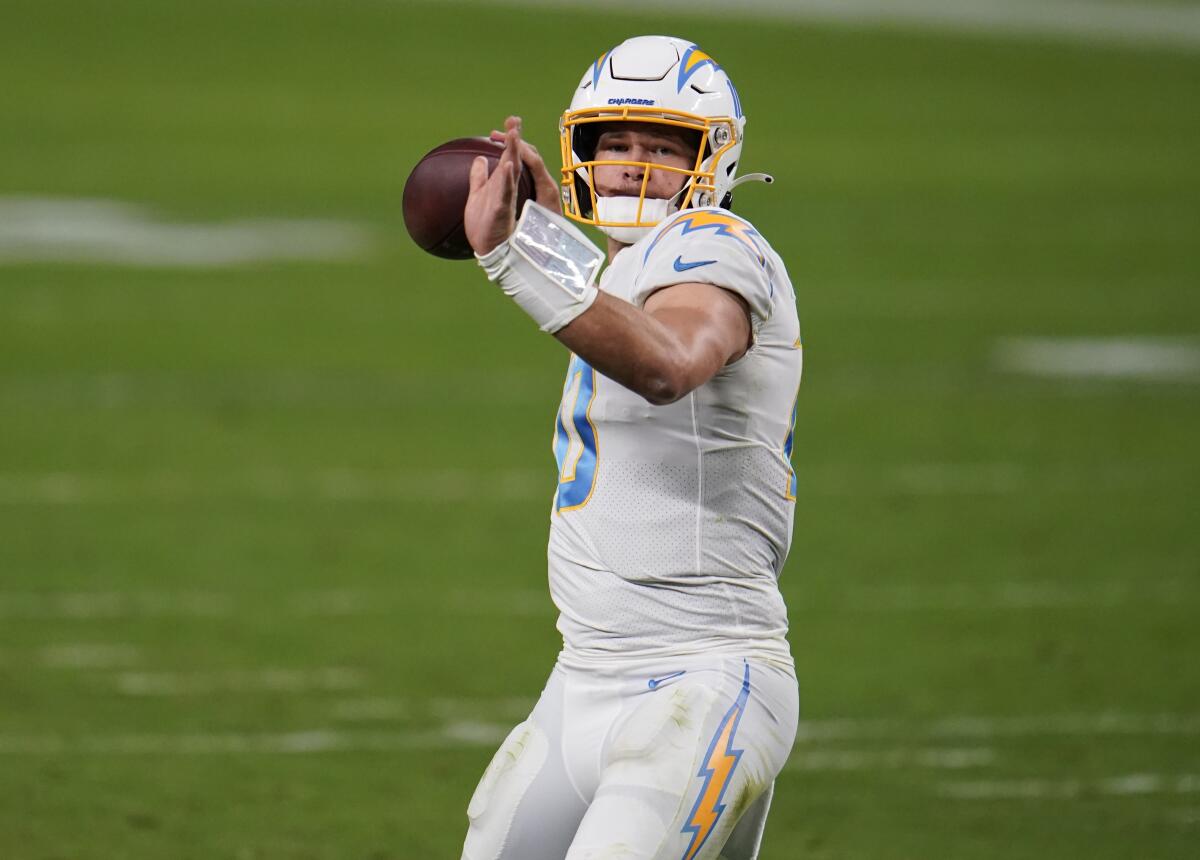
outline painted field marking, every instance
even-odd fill
[[[0,735],[0,755],[127,755],[166,754],[181,755],[269,753],[280,754],[309,754],[335,752],[385,752],[426,749],[492,747],[500,743],[510,730],[512,725],[472,720],[457,720],[433,729],[384,732],[351,732],[327,728],[279,733],[217,733],[88,735],[81,737]],[[983,766],[991,762],[991,751],[972,749],[968,750],[934,750],[846,751],[800,755],[789,762],[786,769],[810,772],[863,770],[907,767],[957,769]]]
[[[1200,45],[1200,10],[1184,4],[1105,2],[1101,0],[740,0],[738,15],[790,21],[809,21],[859,27],[895,26],[1023,39],[1063,39],[1077,42],[1196,50]],[[609,0],[606,7],[648,11],[680,11],[692,14],[728,12],[725,0]],[[499,0],[499,5],[530,7],[570,8],[572,0]]]
[[[545,473],[533,470],[514,470],[485,474],[453,469],[420,471],[394,471],[330,469],[307,473],[261,471],[216,476],[161,472],[121,476],[64,472],[0,474],[0,505],[76,505],[153,502],[182,502],[228,498],[248,498],[264,502],[284,502],[322,500],[337,503],[380,502],[460,503],[485,498],[493,505],[547,498]],[[481,484],[488,491],[480,493]]]
[[[853,771],[914,768],[923,769],[965,769],[991,766],[995,760],[995,751],[989,748],[970,747],[966,748],[899,748],[884,750],[798,750],[793,754],[783,769],[791,771]]]
[[[73,591],[40,593],[34,592],[0,592],[0,618],[36,619],[70,619],[81,620],[168,616],[173,617],[221,618],[235,615],[237,596],[226,592]]]
[[[1177,605],[1200,601],[1200,587],[1190,581],[1179,578],[1164,578],[1157,581],[1148,578],[1144,583],[1103,581],[1072,584],[1057,582],[1019,581],[997,581],[989,583],[902,584],[867,586],[847,586],[843,593],[845,606],[854,610],[880,612],[939,611],[993,611],[1090,607],[1097,608],[1152,604]]]
[[[1029,485],[1028,471],[1016,463],[915,463],[893,466],[885,473],[897,491],[914,495],[940,496],[949,495],[999,495],[1019,493]]]
[[[510,696],[492,699],[474,698],[435,698],[425,701],[425,705],[431,714],[440,719],[450,721],[463,718],[464,714],[486,714],[490,720],[523,720],[529,715],[536,703],[535,699],[518,696]]]
[[[1034,735],[1200,734],[1200,716],[1101,714],[1015,718],[953,718],[922,723],[896,721],[843,719],[801,723],[796,749],[785,768],[792,771],[839,772],[905,768],[955,770],[990,767],[995,763],[996,750],[985,746],[936,747],[910,746],[911,741],[956,739],[985,740]],[[156,733],[71,736],[0,734],[0,755],[309,753],[484,747],[495,746],[524,714],[530,702],[521,699],[521,712],[514,716],[479,710],[469,719],[461,712],[430,728],[389,731],[354,731],[329,728],[277,733]],[[942,783],[937,790],[950,796],[966,799],[1076,796],[1089,793],[1124,795],[1164,793],[1189,794],[1200,792],[1200,775],[1132,774],[1088,782],[1077,779],[974,780]],[[905,746],[882,749],[812,749],[815,743],[847,740],[904,740]],[[334,707],[348,719],[388,719],[412,713],[403,708],[391,709],[392,700],[375,700],[389,704],[386,710]],[[187,693],[212,689],[203,685],[190,685]],[[501,699],[504,710],[517,702]],[[457,700],[457,705],[470,705],[476,700]]]
[[[468,615],[534,617],[552,616],[555,611],[549,592],[542,588],[529,588],[480,591],[471,589],[455,589],[448,594],[447,606],[457,612]]]
[[[458,504],[486,499],[487,504],[507,505],[513,502],[542,501],[553,483],[544,469],[532,468],[479,473],[458,469],[422,470],[366,470],[331,468],[307,472],[264,470],[198,474],[162,471],[120,475],[76,472],[0,473],[0,506],[85,505],[155,503],[181,503],[233,498],[269,503],[321,500],[333,503],[408,502],[427,504]],[[880,464],[866,469],[862,464],[824,464],[799,468],[800,489],[809,496],[852,498],[877,496],[968,497],[1012,496],[1033,492],[1048,494],[1089,494],[1097,491],[1148,491],[1183,482],[1179,472],[1157,463],[1063,464],[1045,467],[1013,462],[916,462]]]
[[[553,376],[523,373],[493,365],[443,370],[435,375],[418,369],[381,371],[377,369],[259,368],[234,371],[147,369],[143,370],[29,369],[6,367],[0,378],[0,408],[61,409],[74,413],[82,409],[117,410],[143,406],[179,408],[186,411],[234,402],[254,408],[312,406],[375,410],[409,406],[416,400],[436,397],[440,403],[475,408],[494,403],[508,409],[516,407],[543,408],[547,393],[557,386]],[[72,312],[70,290],[57,291],[51,284],[30,293],[35,302],[38,296],[60,308],[64,319]],[[484,474],[504,480],[524,481],[533,470],[504,470]],[[97,324],[126,317],[125,309],[114,307],[110,318],[95,318],[96,311],[89,309],[89,320]]]
[[[369,232],[358,224],[332,220],[243,219],[219,223],[189,223],[160,220],[148,207],[115,200],[36,197],[0,197],[0,263],[56,262],[97,263],[150,267],[201,268],[229,267],[259,262],[291,260],[316,261],[351,259],[364,256],[372,244]]]
[[[54,619],[87,621],[138,618],[181,617],[203,619],[227,618],[259,611],[264,598],[262,594],[229,592],[165,592],[137,591],[51,592],[0,592],[0,618],[33,620]],[[296,592],[272,603],[272,610],[298,617],[349,618],[383,614],[413,603],[411,596],[398,591],[335,589]],[[544,589],[508,589],[452,590],[435,598],[427,608],[451,615],[489,615],[543,617],[554,614],[553,604]]]
[[[1185,826],[1191,826],[1200,825],[1200,807],[1192,807],[1188,808],[1173,809],[1166,814],[1172,821]]]
[[[406,699],[379,697],[364,697],[353,699],[348,699],[335,702],[331,705],[330,714],[334,720],[346,722],[381,722],[396,721],[409,718],[413,712],[413,704]]]
[[[1065,608],[1116,608],[1132,605],[1179,605],[1200,602],[1200,592],[1188,578],[1166,576],[1140,583],[1104,581],[1077,584],[1051,581],[999,580],[987,583],[849,585],[835,592],[802,601],[795,611],[812,611],[831,606],[862,612],[898,613],[932,611],[1016,611]],[[212,619],[233,617],[260,611],[265,596],[253,592],[215,591],[164,592],[133,590],[129,591],[0,592],[0,619],[58,619],[79,621],[169,617]],[[344,588],[297,591],[271,600],[272,611],[299,618],[352,618],[376,616],[412,604],[412,597],[397,590]],[[549,594],[541,588],[455,589],[433,597],[425,608],[454,616],[547,617],[555,612]]]
[[[41,665],[52,668],[77,669],[105,669],[126,667],[137,663],[140,658],[140,650],[129,644],[88,643],[55,643],[42,648],[37,655]]]
[[[800,721],[796,743],[850,740],[919,739],[938,740],[989,739],[1056,736],[1200,736],[1200,714],[1133,714],[1117,712],[1101,712],[1088,714],[1068,714],[1001,717],[995,716],[956,716],[924,721],[848,718]]]
[[[1076,779],[1055,780],[1041,779],[979,780],[942,782],[937,788],[938,793],[945,797],[962,800],[1072,799],[1085,796],[1179,795],[1200,793],[1200,774],[1135,773],[1131,774],[1090,780]]]
[[[1109,338],[1067,338],[1033,337],[1005,338],[997,342],[992,353],[993,364],[998,370],[1050,378],[1069,379],[1130,380],[1146,382],[1200,382],[1200,337],[1180,337],[1126,336]]]
[[[0,755],[17,756],[111,755],[312,754],[339,752],[395,752],[496,746],[506,735],[512,726],[467,721],[461,721],[430,730],[382,732],[349,732],[328,728],[276,733],[145,733],[80,736],[42,735],[36,736],[0,735]]]
[[[1163,486],[1183,486],[1185,479],[1177,468],[1147,459],[1129,462],[1043,464],[1010,462],[935,462],[881,463],[867,467],[860,463],[826,463],[798,466],[800,490],[808,495],[849,498],[891,495],[934,497],[1010,496],[1022,494],[1094,494],[1099,487],[1105,491],[1161,491]]]
[[[467,698],[382,697],[362,697],[334,702],[329,712],[334,719],[347,722],[381,722],[410,718],[414,716],[428,715],[447,724],[461,722],[468,715],[483,715],[493,722],[510,721],[514,724],[524,719],[532,710],[536,700],[526,697],[506,697],[495,699]]]
[[[120,672],[113,678],[116,689],[123,694],[131,696],[189,696],[216,693],[254,693],[258,692],[301,693],[324,691],[344,691],[363,687],[366,683],[365,674],[357,670],[341,667],[327,667],[315,669],[294,669],[274,668],[216,673],[207,672]]]

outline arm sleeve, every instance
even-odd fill
[[[681,283],[705,283],[720,287],[736,294],[746,301],[757,324],[770,318],[774,303],[774,291],[769,269],[770,262],[765,248],[747,236],[724,235],[713,229],[696,230],[686,234],[679,228],[670,228],[645,250],[634,248],[629,250],[645,255],[645,260],[635,281],[631,302],[640,308],[657,289]]]

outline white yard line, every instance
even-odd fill
[[[1027,470],[1015,463],[915,463],[896,466],[885,472],[885,476],[897,492],[914,495],[933,496],[956,495],[994,495],[1015,494],[1029,486],[1030,477]]]
[[[133,734],[89,735],[80,737],[0,735],[0,755],[193,755],[216,754],[307,754],[337,752],[399,752],[408,750],[443,749],[494,745],[503,739],[510,727],[492,726],[480,723],[457,723],[434,730],[383,732],[347,732],[329,728],[281,733],[249,733]]]
[[[948,781],[938,785],[938,793],[945,797],[962,800],[1016,800],[1039,799],[1071,799],[1083,796],[1179,795],[1200,793],[1200,774],[1138,773],[1097,779],[1027,779]]]
[[[1106,338],[1021,337],[1001,339],[994,347],[992,357],[993,365],[1000,371],[1052,378],[1067,379],[1129,380],[1145,382],[1200,382],[1200,338],[1190,337],[1126,336]]]
[[[1125,581],[1067,582],[1027,580],[998,580],[986,583],[967,583],[846,585],[841,589],[803,602],[803,612],[831,607],[862,612],[898,613],[936,611],[1015,611],[1069,608],[1117,608],[1133,605],[1185,605],[1200,601],[1200,594],[1189,579],[1163,575],[1137,583]],[[0,592],[0,619],[42,619],[91,620],[170,617],[207,619],[226,618],[259,611],[266,596],[254,592],[218,591],[98,591]],[[299,618],[357,618],[391,612],[411,599],[398,590],[341,588],[298,591],[270,597],[272,611]],[[555,612],[549,594],[541,587],[492,589],[456,588],[432,597],[428,609],[458,616],[547,617]],[[59,662],[104,658],[85,655],[58,656]]]
[[[431,730],[355,732],[327,728],[283,733],[221,733],[88,735],[81,737],[0,735],[0,755],[127,755],[166,754],[181,755],[269,753],[274,754],[304,754],[365,751],[384,752],[426,749],[490,747],[500,743],[512,726],[506,724],[460,719]],[[851,771],[911,768],[956,770],[990,765],[994,754],[987,749],[899,749],[880,751],[848,750],[797,754],[785,767],[789,770],[809,772]]]
[[[784,21],[827,23],[855,27],[899,26],[905,28],[1026,39],[1053,39],[1087,43],[1197,50],[1200,46],[1200,10],[1193,6],[1162,3],[1125,3],[1096,0],[740,0],[734,8],[725,0],[606,0],[605,10],[622,9],[648,13],[674,11],[692,18],[716,14]],[[494,5],[570,9],[579,6],[574,0],[493,0]]]
[[[113,475],[61,472],[34,474],[0,474],[0,505],[82,505],[139,502],[181,502],[235,497],[270,502],[302,501],[315,499],[338,503],[391,501],[433,503],[459,503],[471,501],[495,505],[550,497],[545,473],[531,469],[486,473],[450,469],[421,471],[372,471],[334,468],[315,472],[260,471],[234,474],[200,475],[169,472]]]
[[[365,674],[355,669],[340,667],[324,667],[315,669],[295,669],[273,668],[215,673],[211,672],[122,672],[115,675],[113,683],[119,692],[126,695],[148,697],[152,696],[169,697],[203,695],[214,693],[302,693],[359,689],[366,685]]]
[[[851,740],[921,739],[930,740],[992,740],[1006,738],[1065,736],[1200,736],[1200,714],[1134,714],[1115,712],[1019,716],[954,716],[925,721],[860,718],[839,718],[820,720],[800,720],[797,743]]]
[[[1171,810],[1166,815],[1173,821],[1184,826],[1189,826],[1200,825],[1200,808],[1183,808]]]
[[[517,501],[541,501],[553,495],[553,472],[540,467],[489,471],[458,469],[357,469],[333,466],[309,471],[266,469],[202,473],[164,470],[128,473],[76,472],[0,472],[0,506],[89,505],[136,503],[180,503],[235,498],[271,503],[319,500],[335,503],[388,502],[507,504]],[[851,498],[868,496],[969,497],[1012,496],[1027,493],[1093,494],[1097,491],[1158,491],[1164,486],[1182,486],[1186,478],[1177,468],[1149,459],[1145,461],[1037,465],[1012,461],[976,462],[840,463],[798,464],[799,487],[808,496]]]
[[[881,750],[842,749],[834,750],[799,750],[792,755],[785,767],[789,771],[849,771],[896,769],[947,769],[951,770],[986,767],[994,763],[996,753],[990,748],[972,747],[968,748],[900,748]]]
[[[547,588],[528,588],[481,591],[469,589],[457,589],[447,592],[446,607],[459,614],[510,617],[545,617],[554,613],[554,606]]]
[[[51,668],[76,669],[105,669],[126,667],[137,663],[140,658],[140,651],[133,646],[125,644],[87,643],[54,643],[41,649],[38,655],[41,665]]]
[[[150,267],[205,268],[228,267],[267,261],[297,260],[308,261],[353,259],[365,256],[372,244],[370,233],[360,224],[329,220],[245,219],[219,223],[186,223],[161,219],[147,207],[115,200],[29,197],[0,197],[0,263],[56,262],[95,263]]]
[[[57,619],[82,621],[139,618],[177,617],[208,619],[225,618],[259,611],[264,596],[252,593],[240,594],[232,591],[188,592],[135,591],[8,592],[0,591],[0,618],[34,620]],[[407,600],[403,593],[369,590],[298,591],[273,600],[272,610],[298,617],[359,617],[389,612]],[[452,590],[440,596],[435,608],[452,615],[546,616],[554,611],[548,593],[541,589]]]
[[[236,612],[237,595],[225,592],[152,592],[72,591],[43,593],[25,592],[0,592],[0,619],[11,618],[35,620],[44,619],[73,619],[80,620],[140,617],[196,617],[207,618],[230,617]]]
[[[857,611],[884,612],[956,611],[990,611],[1071,608],[1112,608],[1136,605],[1178,605],[1200,601],[1200,591],[1193,582],[1181,579],[1147,577],[1146,581],[1138,583],[1094,581],[1078,582],[997,581],[988,583],[901,584],[865,586],[847,585],[838,604]]]
[[[524,719],[532,710],[536,700],[526,697],[507,697],[495,699],[469,698],[431,698],[361,697],[337,701],[331,705],[330,714],[336,720],[347,722],[383,722],[428,715],[449,724],[462,722],[471,717],[483,716],[493,723],[506,722],[514,725]]]
[[[406,699],[379,697],[363,697],[337,701],[331,704],[330,715],[337,722],[391,722],[409,718],[414,712],[414,704]]]
[[[927,722],[849,719],[801,722],[797,746],[786,767],[791,772],[844,772],[889,769],[961,770],[994,766],[998,753],[990,746],[920,746],[921,741],[967,740],[974,741],[1030,736],[1167,735],[1200,735],[1200,715],[1150,715],[1094,714],[1011,718],[952,718]],[[0,735],[0,755],[316,753],[476,747],[491,747],[498,743],[527,710],[529,701],[500,699],[487,704],[488,700],[445,700],[443,719],[435,727],[392,731],[363,731],[328,728],[280,733],[121,733],[106,735]],[[1092,781],[1033,779],[955,781],[940,784],[939,791],[947,796],[964,799],[1043,797],[1072,797],[1085,794],[1129,795],[1167,793],[1188,794],[1200,792],[1200,775],[1133,774]],[[334,708],[335,718],[382,721],[408,716],[412,711],[400,700],[344,700]],[[198,684],[196,675],[181,687],[177,677],[170,685],[155,681],[154,694],[203,693],[215,690],[211,675]],[[880,749],[813,748],[825,741],[847,741],[899,741],[903,745]],[[294,690],[296,685],[267,680],[268,688]],[[244,689],[256,673],[246,673],[232,686]],[[228,690],[231,675],[220,679]]]

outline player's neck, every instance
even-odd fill
[[[608,262],[611,264],[619,252],[625,248],[629,247],[628,243],[619,242],[611,237],[607,237],[607,252]]]

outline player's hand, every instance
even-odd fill
[[[536,149],[522,140],[520,135],[521,121],[520,117],[510,116],[505,122],[506,132],[492,131],[492,139],[505,145],[495,170],[488,176],[486,158],[480,157],[473,162],[469,176],[470,190],[464,213],[464,227],[468,241],[477,254],[484,255],[508,238],[516,226],[516,188],[522,165],[530,169],[535,181],[535,198],[538,203],[557,212],[559,207],[558,189]]]
[[[549,171],[536,147],[520,138],[520,118],[516,118],[518,123],[517,127],[520,159],[525,168],[529,170],[534,180],[535,188],[534,198],[537,203],[554,212],[561,212],[560,185]],[[506,142],[506,132],[492,131],[491,140],[498,142]]]

